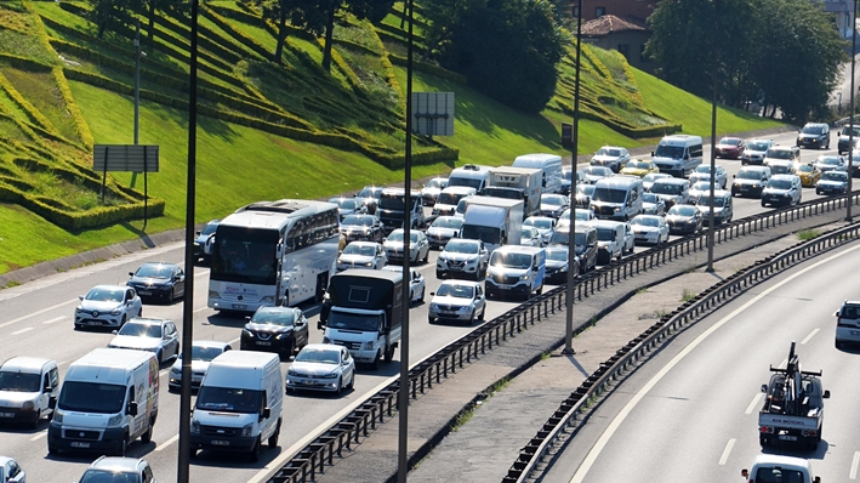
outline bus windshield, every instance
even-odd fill
[[[335,329],[361,331],[379,331],[382,319],[382,315],[376,314],[361,314],[341,312],[336,310],[332,310],[327,323],[328,327]]]
[[[241,227],[227,226],[221,224],[218,228],[216,235],[216,242],[213,248],[210,279],[215,280],[268,285],[275,285],[277,263],[276,256],[276,247],[280,237],[278,231],[269,229],[253,229]]]

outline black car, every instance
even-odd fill
[[[367,214],[375,214],[377,208],[380,195],[385,186],[366,186],[354,197],[359,201],[367,208]]]
[[[185,274],[181,267],[175,264],[154,262],[146,262],[134,272],[129,272],[130,279],[126,282],[127,286],[133,287],[141,299],[158,300],[166,303],[170,303],[184,295],[185,283]]]
[[[348,243],[355,240],[379,242],[384,238],[383,225],[375,215],[355,214],[345,216],[341,223],[340,231]]]
[[[292,307],[261,307],[250,317],[243,329],[241,337],[241,350],[253,350],[279,353],[280,358],[285,359],[297,353],[308,344],[308,320],[300,309]]]
[[[829,149],[830,145],[830,132],[829,125],[825,123],[807,123],[798,134],[796,146],[799,147],[816,148],[818,149],[822,148]]]
[[[208,260],[211,256],[211,248],[214,243],[214,236],[220,220],[216,220],[209,221],[202,231],[196,232],[196,237],[193,244],[193,255],[199,260]]]
[[[669,227],[670,234],[679,235],[695,233],[702,229],[704,220],[703,214],[696,206],[690,205],[675,205],[667,212],[666,221]]]
[[[546,278],[547,282],[555,284],[562,284],[567,283],[568,276],[568,272],[571,266],[568,261],[569,247],[563,246],[554,246],[546,248]],[[579,267],[578,258],[575,258],[572,266],[573,270],[573,278],[579,277]]]

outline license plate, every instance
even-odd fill
[[[152,292],[150,291],[141,291],[143,290],[136,292],[140,295],[144,295],[147,296],[152,295]]]
[[[88,325],[102,325],[102,322],[97,320],[90,320],[86,323],[88,323]]]
[[[503,289],[509,289],[513,286],[506,284],[500,284],[499,283],[498,288]]]
[[[232,304],[232,308],[237,309],[247,309],[247,305],[243,304]]]
[[[271,341],[256,341],[257,346],[258,345],[265,346],[270,346],[272,345]]]
[[[797,437],[792,435],[779,435],[778,438],[779,440],[788,441],[797,441]]]
[[[0,418],[14,418],[14,413],[5,412],[1,412],[3,413],[0,413]]]
[[[90,448],[91,444],[92,443],[86,442],[71,442],[70,446],[74,448]]]
[[[302,382],[304,385],[311,386],[315,386],[320,385],[320,382],[313,380],[306,380]]]
[[[230,442],[225,440],[212,440],[211,443],[212,445],[219,446],[229,446],[230,444]]]
[[[860,331],[856,330],[850,330],[850,335],[855,336],[856,336],[860,335]],[[0,414],[1,417],[3,415],[1,414]]]

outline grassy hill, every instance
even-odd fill
[[[185,209],[189,32],[185,19],[159,16],[153,45],[146,41],[145,19],[142,23],[145,55],[141,75],[140,143],[160,145],[160,172],[148,175],[150,221],[142,223],[143,177],[132,173],[109,173],[103,195],[102,174],[92,170],[92,144],[130,144],[133,140],[134,31],[129,27],[98,40],[95,26],[85,19],[86,2],[7,1],[0,3],[0,273],[93,248],[183,226]],[[220,217],[246,202],[287,197],[319,198],[375,184],[403,181],[405,34],[400,28],[400,3],[379,26],[349,18],[335,29],[334,63],[330,74],[321,69],[322,41],[298,31],[290,32],[282,66],[269,61],[276,45],[275,28],[242,2],[209,0],[201,10],[198,113],[197,222]],[[418,178],[446,172],[466,162],[494,165],[509,164],[516,155],[529,152],[565,152],[559,145],[560,124],[572,118],[574,66],[572,54],[560,66],[561,77],[555,96],[540,115],[523,115],[471,90],[463,77],[422,61],[415,66],[414,91],[453,91],[456,95],[455,137],[415,138],[412,176]],[[709,133],[710,104],[630,67],[620,54],[584,46],[580,153],[592,152],[607,142],[631,147],[650,143],[667,132]],[[740,112],[721,109],[718,122],[721,133],[760,129],[777,124]]]

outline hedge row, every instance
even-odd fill
[[[361,52],[364,54],[373,56],[378,57],[382,56],[385,52],[384,48],[381,50],[375,50],[372,48],[349,40],[343,39],[334,39],[335,45],[342,45]]]
[[[80,139],[87,150],[92,150],[94,143],[94,139],[90,129],[78,107],[71,92],[67,81],[60,66],[55,66],[52,71],[55,82],[63,99],[67,111],[72,118]]]
[[[31,141],[36,142],[37,140],[37,135],[29,125],[22,120],[9,113],[0,104],[0,117],[4,118],[16,124],[16,125]]]
[[[223,40],[219,35],[202,26],[198,26],[198,44],[201,50],[197,50],[199,58],[229,73],[235,65],[244,59],[242,53],[236,52],[225,47],[208,37],[213,36],[219,40]],[[190,54],[185,54],[185,51],[190,51],[190,45],[179,39],[190,39],[190,30],[184,25],[178,22],[174,17],[163,16],[159,18],[158,27],[167,29],[180,37],[178,38],[168,35],[161,35],[156,38],[162,39],[162,44],[169,48],[171,55],[187,64],[190,63]],[[131,29],[128,27],[128,35],[132,35]],[[181,52],[169,46],[170,45],[182,50]],[[216,55],[211,55],[207,50]],[[217,56],[223,57],[223,60]]]
[[[20,94],[6,77],[0,71],[0,88],[6,91],[7,95],[22,109],[33,124],[41,126],[46,129],[55,130],[51,122],[36,108]],[[17,57],[6,54],[0,53],[0,59],[6,60],[9,57]],[[49,73],[50,67],[43,64],[35,64],[46,67]],[[35,61],[30,61],[34,63]]]
[[[207,7],[223,16],[241,22],[256,26],[263,27],[263,21],[261,16],[251,13],[244,9],[242,10],[238,10],[223,6],[217,5],[209,5]],[[236,3],[244,7],[241,1]]]
[[[331,52],[331,58],[335,65],[342,73],[345,76],[350,87],[358,96],[365,98],[364,85],[342,56],[338,52],[332,45]],[[324,50],[325,41],[322,37],[316,40]]]
[[[468,81],[467,77],[438,66],[432,64],[421,62],[417,62],[413,60],[413,69],[445,79],[466,85]],[[392,61],[395,64],[406,67],[408,64],[408,59],[389,52],[389,57]]]
[[[451,148],[440,148],[439,150],[427,151],[412,154],[412,166],[419,165],[432,164],[444,161],[456,161],[459,157],[459,150]],[[387,155],[376,161],[390,169],[400,169],[405,167],[405,154],[401,153],[396,155]]]
[[[260,44],[254,39],[246,35],[237,29],[217,13],[210,9],[203,4],[200,9],[201,14],[220,28],[229,34],[237,41],[252,51],[260,55],[263,59],[270,60],[273,53]]]
[[[81,183],[87,190],[98,192],[102,190],[102,184],[101,175],[90,169],[83,173],[69,169],[60,165],[49,165],[36,159],[26,158],[14,158],[13,163],[22,168],[30,172],[48,172],[69,183]],[[116,189],[120,186],[115,183],[111,183],[106,188],[114,196],[131,203],[142,199],[142,195],[136,196],[129,196],[126,192]]]

